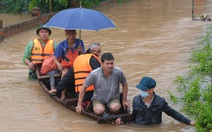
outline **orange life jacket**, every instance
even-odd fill
[[[61,63],[64,68],[65,67],[70,67],[68,68],[73,67],[73,64],[79,53],[77,49],[74,49],[73,52],[73,54],[71,50],[68,50],[65,56],[66,56],[67,60],[65,59],[64,61],[62,58]]]
[[[92,56],[95,57],[100,63],[99,58],[92,54],[84,54],[79,56],[78,56],[74,62],[74,70],[75,86],[75,91],[77,94],[80,90],[83,84],[85,79],[89,74],[92,70],[92,67],[90,65],[90,59]],[[86,91],[90,91],[94,90],[94,86],[92,85],[93,86],[89,86],[86,90]]]
[[[44,59],[45,59],[50,55],[54,53],[54,51],[53,40],[47,40],[49,41],[45,44],[44,48],[38,39],[35,39],[33,40],[34,44],[32,51],[31,58],[31,59],[34,64],[38,63],[42,63]]]

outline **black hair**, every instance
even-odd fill
[[[105,60],[109,60],[107,61],[111,60],[114,60],[114,58],[112,54],[108,52],[104,53],[101,57],[101,61],[103,64]]]

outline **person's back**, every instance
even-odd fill
[[[84,82],[85,79],[93,69],[90,64],[90,61],[91,57],[97,58],[95,59],[98,60],[100,59],[95,56],[96,55],[90,54],[85,54],[83,55],[78,56],[74,62],[74,71],[75,87],[75,92],[79,92],[81,87]],[[100,65],[100,60],[99,62],[99,67]],[[87,89],[88,91],[90,90],[88,89]]]
[[[96,55],[92,54],[86,54],[78,56],[74,62],[74,68],[73,66],[74,72],[75,88],[75,92],[78,94],[79,93],[82,86],[84,82],[84,81],[91,71],[97,68],[98,67],[100,67],[100,63],[99,59]],[[93,85],[91,86],[86,89],[85,98],[84,100],[90,100],[90,98],[91,98],[93,94],[94,87]],[[96,59],[97,62],[98,60],[98,64],[93,67],[92,69],[91,63],[90,65],[91,59],[91,58]]]

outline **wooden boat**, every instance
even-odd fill
[[[96,122],[100,124],[105,123],[110,123],[110,124],[116,120],[117,118],[121,118],[121,119],[126,121],[130,119],[130,111],[128,110],[124,110],[122,106],[120,113],[116,114],[111,114],[108,112],[106,112],[103,116],[95,115],[93,112],[92,107],[90,101],[91,100],[84,100],[83,105],[84,109],[81,114],[83,115],[94,119],[98,121]],[[50,82],[50,75],[40,76],[39,72],[39,68],[37,68],[37,74],[38,80],[40,84],[43,88],[46,93],[52,98],[59,103],[69,109],[73,111],[75,111],[75,107],[76,109],[78,99],[77,96],[71,95],[73,94],[66,93],[66,97],[67,97],[65,101],[63,101],[60,99],[61,93],[59,93],[59,92],[54,95],[50,94],[49,91],[51,89]],[[54,74],[54,76],[56,86],[59,81],[61,76],[60,74],[59,74]],[[121,96],[120,101],[122,97],[122,92],[120,95],[120,98]],[[105,110],[108,111],[110,110]]]

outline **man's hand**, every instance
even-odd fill
[[[195,121],[191,121],[190,124],[192,126],[196,125],[195,124]]]
[[[123,120],[122,122],[121,118],[117,118],[115,122],[112,122],[112,124],[117,125],[122,125],[123,124]]]
[[[79,47],[78,45],[78,51],[82,53],[83,53],[81,44]]]
[[[29,61],[28,66],[30,70],[35,70],[35,67],[33,63],[31,61],[30,63]]]
[[[125,101],[122,102],[122,104],[124,108],[125,111],[128,106],[129,108],[129,102],[125,100]]]
[[[64,70],[63,69],[62,63],[61,65],[60,62],[57,66],[60,71]]]
[[[76,110],[76,111],[79,115],[81,113],[83,109],[82,105],[77,105]]]

